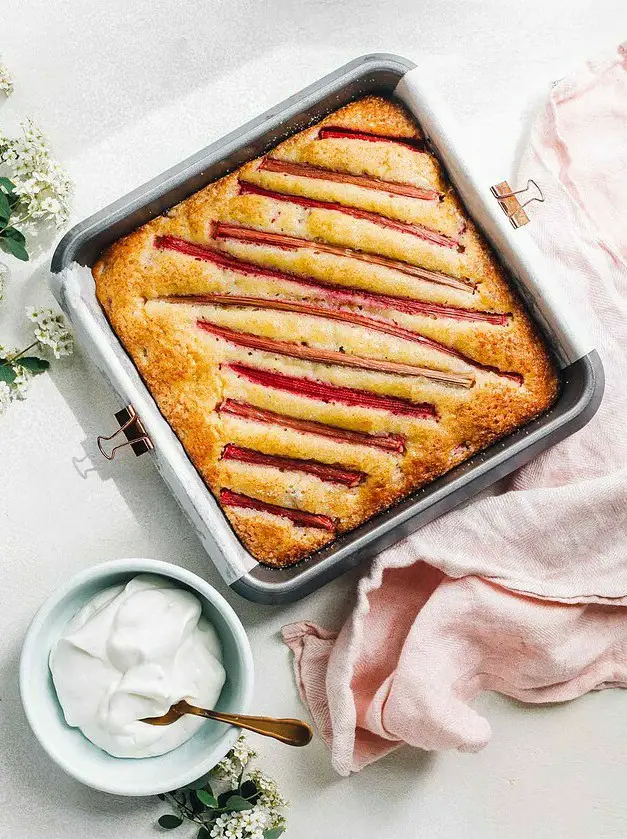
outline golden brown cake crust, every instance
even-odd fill
[[[470,221],[433,155],[409,145],[349,135],[351,131],[419,141],[420,133],[409,113],[397,103],[373,95],[347,106],[277,146],[268,156],[288,171],[260,168],[263,157],[248,163],[109,247],[93,268],[97,294],[111,324],[208,487],[219,498],[222,489],[287,510],[305,511],[324,518],[323,522],[294,521],[276,512],[226,504],[222,506],[240,540],[257,560],[277,567],[298,561],[548,409],[557,395],[558,381],[554,364],[495,258]],[[234,364],[297,379],[430,405],[436,416],[418,417],[312,397],[301,388],[294,392],[249,380]],[[224,456],[228,443],[252,453],[342,467],[362,477],[351,487],[280,461],[258,464]],[[223,410],[225,400],[287,417],[361,433],[367,445]],[[215,222],[351,249],[342,253],[308,247],[281,247],[225,237]],[[351,289],[433,304],[437,315],[345,298],[325,297],[324,287]],[[442,383],[424,376],[367,369],[370,358],[452,373],[473,382],[471,387]],[[173,237],[257,266],[240,270],[175,250],[160,237]],[[348,319],[307,311],[223,303],[225,295],[296,303],[345,313]],[[376,264],[359,257],[364,253],[437,272],[444,283],[413,276],[390,265]],[[342,354],[357,367],[285,354],[285,347]],[[373,187],[381,181],[442,194],[437,198],[420,198]],[[449,313],[468,309],[505,315],[499,322],[460,318]],[[230,335],[271,339],[271,349],[250,348],[228,339]],[[434,231],[458,246],[431,242],[402,225]],[[375,434],[403,441],[403,451],[377,447]],[[221,294],[221,300],[174,302],[168,298]],[[350,183],[324,178],[324,171],[359,176]],[[339,131],[321,137],[321,125],[350,132]],[[303,198],[327,204],[298,203]]]

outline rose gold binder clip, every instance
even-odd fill
[[[534,179],[529,179],[526,185],[523,189],[512,191],[510,186],[506,180],[491,187],[491,192],[496,198],[514,228],[517,229],[529,223],[530,219],[524,208],[531,203],[535,201],[542,203],[546,200],[542,191]],[[518,196],[529,192],[532,186],[536,189],[536,194],[529,197],[522,204]]]
[[[153,450],[154,446],[143,426],[133,406],[129,405],[114,415],[120,425],[119,429],[109,436],[97,436],[97,444],[100,451],[107,460],[113,460],[116,451],[130,445],[137,457],[149,450]],[[108,454],[102,443],[113,440],[120,433],[124,434],[127,441],[114,446]]]

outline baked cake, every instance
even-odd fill
[[[546,410],[556,397],[558,382],[553,362],[494,256],[473,225],[409,113],[396,102],[371,95],[345,107],[202,190],[108,248],[93,269],[98,297],[111,323],[165,416],[246,547],[259,562],[283,567],[307,556]]]

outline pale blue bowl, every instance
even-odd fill
[[[79,781],[95,789],[114,794],[130,796],[154,795],[181,787],[203,776],[225,756],[240,735],[240,729],[208,720],[191,739],[170,753],[155,757],[136,759],[114,758],[95,746],[77,729],[67,725],[57,698],[48,665],[48,658],[52,646],[62,633],[67,623],[94,594],[106,588],[129,580],[137,574],[150,573],[170,578],[199,597],[204,613],[214,626],[222,644],[226,680],[216,708],[228,712],[247,712],[252,696],[254,672],[250,645],[240,620],[227,602],[213,587],[196,575],[178,566],[150,559],[119,559],[85,570],[68,581],[45,602],[35,616],[26,635],[20,660],[20,690],[23,706],[31,728],[45,750],[60,767]]]

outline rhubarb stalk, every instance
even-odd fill
[[[275,298],[264,298],[219,294],[176,296],[164,299],[172,303],[242,307],[290,312],[333,320],[359,326],[428,347],[434,350],[451,356],[470,364],[476,364],[455,350],[427,337],[408,329],[360,314],[339,309],[332,309],[301,301]]]
[[[191,305],[210,305],[244,307],[291,312],[338,321],[362,327],[421,345],[433,350],[453,357],[474,368],[516,380],[522,381],[520,374],[503,372],[493,366],[483,364],[454,349],[414,331],[377,319],[339,309],[332,309],[305,302],[273,298],[261,298],[231,295],[207,294],[165,298],[167,302]]]
[[[348,128],[329,126],[325,126],[320,128],[316,139],[322,140],[327,139],[348,139],[372,142],[381,142],[399,144],[409,148],[417,152],[424,153],[427,151],[425,141],[421,139],[394,137],[395,136],[384,135]]]
[[[283,471],[294,471],[314,476],[325,482],[340,484],[350,488],[358,486],[366,477],[365,473],[357,470],[348,469],[340,465],[328,465],[318,461],[266,454],[249,448],[241,447],[231,443],[225,446],[220,459],[235,461],[253,465],[271,467]]]
[[[265,231],[217,221],[213,226],[212,236],[217,240],[235,240],[261,246],[267,246],[289,251],[307,249],[340,257],[354,259],[370,264],[377,265],[425,281],[435,283],[474,294],[474,286],[469,279],[459,278],[401,261],[392,259],[376,254],[332,245],[322,242]]]
[[[160,236],[155,239],[155,248],[172,250],[200,260],[211,262],[221,267],[246,275],[260,276],[309,289],[317,293],[318,297],[331,304],[344,304],[370,308],[377,311],[383,308],[393,309],[408,314],[422,315],[437,318],[446,318],[462,321],[477,321],[497,325],[506,325],[511,317],[509,313],[491,312],[433,303],[407,298],[367,291],[354,287],[338,286],[310,278],[285,273],[281,271],[241,260],[214,249],[171,236]],[[165,298],[183,303],[188,298],[184,296]],[[197,302],[203,303],[204,295],[190,296]]]
[[[421,225],[402,222],[377,213],[346,206],[337,202],[324,201],[262,188],[250,183],[239,180],[239,193],[243,195],[249,194],[298,205],[310,209],[319,209],[337,212],[401,233],[412,235],[434,245],[457,250],[463,253],[464,247],[458,240]]]
[[[474,378],[469,375],[440,370],[403,363],[351,355],[339,351],[314,348],[301,344],[283,341],[236,330],[199,319],[196,325],[201,329],[234,345],[322,364],[342,366],[374,372],[388,373],[395,375],[426,378],[441,384],[470,388],[474,385]]]
[[[259,165],[259,170],[312,179],[322,180],[342,184],[348,184],[372,190],[380,191],[395,195],[427,201],[439,201],[444,197],[439,191],[429,188],[419,187],[409,184],[383,180],[378,178],[330,170],[315,166],[267,157]]]
[[[411,417],[417,419],[438,419],[437,410],[433,404],[424,402],[419,403],[398,397],[379,394],[374,392],[326,383],[304,377],[296,377],[235,362],[231,362],[227,365],[230,370],[254,384],[286,392],[326,403],[337,403],[345,405],[385,411],[394,415]]]
[[[217,411],[221,414],[226,414],[250,421],[283,427],[307,434],[311,434],[327,438],[335,442],[366,446],[397,453],[403,453],[405,448],[405,439],[402,435],[389,433],[373,434],[345,429],[310,420],[304,420],[277,413],[231,399],[226,399],[218,406]]]
[[[295,525],[301,527],[310,527],[335,532],[335,525],[332,519],[325,515],[315,514],[300,510],[267,503],[227,489],[221,489],[219,499],[222,506],[249,509],[261,512],[265,512],[277,516],[287,518]]]

